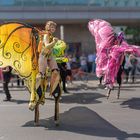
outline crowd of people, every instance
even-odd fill
[[[71,84],[75,79],[75,75],[79,75],[78,76],[85,74],[86,72],[87,74],[92,73],[96,74],[96,57],[95,53],[85,56],[84,54],[80,56],[80,58],[79,59],[71,56],[70,54],[68,57],[69,61],[66,63],[61,64],[61,67],[59,63],[58,66],[60,70],[61,68],[61,71],[62,85],[64,93],[69,93],[68,89],[67,91],[66,83],[70,82]],[[123,69],[124,77],[124,83],[128,83],[130,80],[132,84],[133,83],[134,83],[136,79],[136,74],[137,76],[140,72],[140,67],[139,69],[140,62],[140,58],[135,56],[131,54],[125,54],[125,61]],[[3,83],[3,90],[6,96],[7,97],[3,100],[6,101],[10,101],[12,97],[9,91],[8,85],[10,81],[11,78],[13,77],[11,73],[12,68],[8,66],[9,67],[7,67],[0,69],[0,79]],[[20,79],[16,74],[14,77],[14,79],[16,79],[17,86],[24,86],[24,81]],[[102,82],[103,78],[102,76],[99,80],[99,85],[103,84]]]
[[[69,56],[70,59],[69,60],[71,64],[71,68],[73,69],[80,68],[82,71],[90,73],[95,73],[96,69],[96,63],[95,62],[96,58],[96,54],[94,53],[86,55],[84,53],[78,58],[77,58],[74,56]]]
[[[80,58],[79,59],[71,58],[70,60],[70,64],[73,72],[78,68],[82,71],[87,73],[91,73],[95,74],[96,72],[96,57],[95,53],[91,54],[90,54],[86,56],[84,54],[80,56]],[[125,81],[127,84],[129,80],[131,80],[133,84],[135,82],[135,78],[137,74],[138,76],[140,72],[139,64],[140,66],[140,58],[135,56],[136,55],[128,54],[126,52],[125,57],[123,72],[124,74],[124,79],[126,79]],[[102,79],[103,78],[99,79],[102,80]]]

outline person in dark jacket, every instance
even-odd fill
[[[60,70],[60,74],[62,82],[62,85],[64,93],[69,93],[67,90],[66,86],[66,82],[67,70],[67,66],[65,62],[61,62],[63,63],[57,63],[58,66]]]
[[[11,97],[8,86],[9,83],[11,78],[11,74],[12,68],[9,66],[6,67],[2,69],[3,77],[3,89],[6,95],[6,97],[4,101],[10,101],[11,99]]]
[[[133,84],[135,80],[136,70],[138,61],[135,55],[131,54],[130,53],[130,57],[129,55],[130,62],[132,66],[131,73],[132,78],[132,82]]]

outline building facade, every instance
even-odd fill
[[[34,26],[39,27],[43,29],[46,21],[49,20],[53,20],[57,22],[58,26],[56,34],[57,38],[62,38],[63,33],[63,38],[68,44],[70,48],[69,52],[79,55],[84,52],[86,54],[95,52],[95,43],[87,28],[87,24],[90,19],[97,18],[105,19],[115,26],[129,26],[131,27],[136,26],[140,26],[140,0],[0,0],[0,22],[11,21],[20,21],[28,23]],[[63,31],[62,31],[60,27],[63,27]]]

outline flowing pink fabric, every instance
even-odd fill
[[[105,21],[100,19],[96,19],[96,20],[89,21],[88,26],[89,30],[94,37],[95,37],[96,47],[96,73],[97,77],[100,77],[105,74],[105,72],[107,68],[108,55],[114,39],[114,34],[113,29],[110,24],[111,23],[109,23]]]
[[[114,41],[116,38],[114,37],[116,37],[112,27],[111,27],[110,23],[100,19],[95,19],[97,20],[93,20],[89,21],[88,26],[89,30],[91,33],[95,38],[97,55],[96,62],[97,67],[96,68],[96,73],[97,77],[104,76],[104,82],[110,86],[111,87],[114,85],[117,74],[121,64],[121,59],[124,55],[124,53],[132,53],[137,56],[140,56],[140,47],[134,45],[130,45],[126,42],[124,40],[120,46],[116,45],[114,45]]]
[[[109,87],[113,87],[113,86],[115,82],[115,80],[117,76],[118,71],[120,67],[121,59],[124,55],[124,53],[129,53],[133,54],[137,56],[140,56],[140,48],[137,47],[139,46],[131,45],[130,45],[125,42],[123,42],[120,46],[116,45],[112,46],[112,49],[111,47],[110,52],[109,56],[110,56],[108,61],[108,65],[104,75],[104,81],[107,85],[108,84]]]

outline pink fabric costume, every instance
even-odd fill
[[[108,61],[107,68],[104,75],[104,81],[107,85],[108,83],[108,86],[112,88],[115,82],[115,78],[117,77],[117,74],[121,64],[121,59],[124,55],[124,53],[130,53],[134,54],[138,56],[140,56],[140,48],[138,49],[139,48],[134,48],[133,44],[132,46],[127,44],[126,42],[123,42],[120,46],[116,45],[112,46],[112,48],[110,50],[109,59]]]
[[[99,19],[97,20],[93,20],[88,23],[88,26],[89,30],[94,37],[95,37],[96,47],[96,73],[97,77],[100,77],[105,74],[105,72],[107,68],[108,59],[109,55],[110,48],[111,48],[114,41],[114,34],[113,29],[110,24],[110,23],[107,22],[103,20]]]
[[[124,56],[124,53],[127,52],[132,53],[138,56],[140,56],[140,47],[133,45],[131,45],[127,44],[124,40],[120,45],[116,45],[114,44],[115,40],[119,40],[123,41],[122,36],[119,36],[117,37],[114,32],[113,29],[109,23],[105,21],[100,19],[95,19],[97,20],[93,20],[89,21],[88,26],[89,30],[91,33],[95,38],[97,55],[96,64],[97,65],[96,72],[97,77],[104,76],[104,81],[107,86],[111,87],[113,86],[115,82],[115,78],[117,77],[118,69],[119,71],[122,56]]]

